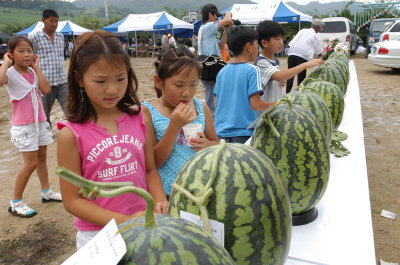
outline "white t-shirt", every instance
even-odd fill
[[[314,58],[314,53],[321,54],[323,50],[320,45],[320,42],[316,32],[313,28],[304,29],[300,30],[289,44],[290,47],[288,52],[288,56],[293,55],[301,57],[308,61]]]
[[[279,60],[275,58],[271,60],[262,55],[257,57],[255,64],[260,68],[261,74],[261,81],[264,92],[262,96],[262,100],[267,102],[271,102],[278,101],[282,96],[282,88],[278,81],[272,79],[272,75],[279,71],[280,71],[280,67]]]

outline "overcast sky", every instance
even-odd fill
[[[314,1],[322,3],[335,2],[344,1],[342,0],[284,0],[284,2],[294,2],[301,5],[307,4]],[[270,3],[275,0],[249,0],[256,3]],[[372,0],[365,0],[363,1],[359,1],[362,2],[369,3],[373,3],[376,1]]]

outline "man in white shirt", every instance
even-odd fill
[[[299,31],[289,44],[290,47],[288,51],[288,69],[295,67],[303,63],[312,60],[315,54],[320,55],[323,51],[317,34],[321,31],[325,24],[322,20],[318,19],[314,19],[312,23],[312,27],[307,29],[303,29]],[[297,83],[298,85],[305,79],[306,75],[306,69],[297,75]],[[286,93],[289,93],[291,90],[293,85],[294,77],[287,80],[286,87]]]

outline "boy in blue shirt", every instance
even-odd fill
[[[260,96],[264,93],[261,84],[260,69],[253,64],[258,54],[258,35],[256,31],[250,27],[240,26],[232,26],[229,32],[227,41],[229,49],[235,56],[233,60],[218,73],[214,93],[216,103],[215,116],[215,126],[218,137],[228,142],[245,143],[251,136],[254,129],[246,129],[250,124],[255,121],[258,115],[258,111],[262,111],[275,104],[275,102],[268,102],[262,101]]]

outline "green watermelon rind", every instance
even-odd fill
[[[333,83],[325,81],[319,80],[315,80],[307,85],[301,90],[305,92],[307,91],[316,93],[323,98],[327,105],[330,111],[333,129],[337,129],[339,127],[343,117],[344,107],[344,99],[342,94],[340,88]]]
[[[214,191],[211,195],[207,207],[209,219],[215,220],[224,223],[225,229],[225,247],[237,264],[284,264],[287,257],[290,244],[291,232],[291,211],[289,198],[285,187],[277,170],[269,158],[256,149],[242,144],[228,144],[218,163],[218,172],[216,180],[212,185]],[[205,186],[208,181],[217,146],[205,148],[196,154],[182,167],[174,183],[183,187],[193,194],[202,193]],[[180,209],[197,215],[201,214],[199,208],[195,203],[173,188],[170,196],[169,213],[173,216],[179,216]]]
[[[306,108],[316,117],[319,122],[320,126],[323,130],[329,146],[332,136],[332,130],[333,128],[331,114],[328,106],[322,97],[316,93],[311,92],[307,91],[303,92],[293,91],[288,94],[284,97],[289,97],[293,104],[297,104]]]
[[[269,157],[273,162],[280,173],[287,188],[291,200],[292,214],[298,214],[306,212],[314,208],[316,204],[320,201],[326,189],[329,177],[330,159],[328,144],[321,127],[320,127],[316,118],[310,111],[303,107],[294,104],[290,107],[286,104],[281,104],[274,110],[268,114],[273,124],[280,134],[280,137],[277,137],[265,119],[260,121],[254,131],[250,145],[258,149]]]
[[[166,215],[156,215],[156,225],[147,227],[143,225],[145,222],[143,217],[134,218],[118,226],[121,230],[129,225],[133,225],[128,229],[121,232],[123,238],[126,243],[127,248],[127,252],[119,264],[177,264],[175,265],[183,264],[226,265],[224,264],[234,265],[235,263],[229,254],[215,238],[209,235],[192,223],[183,219],[173,217]]]

